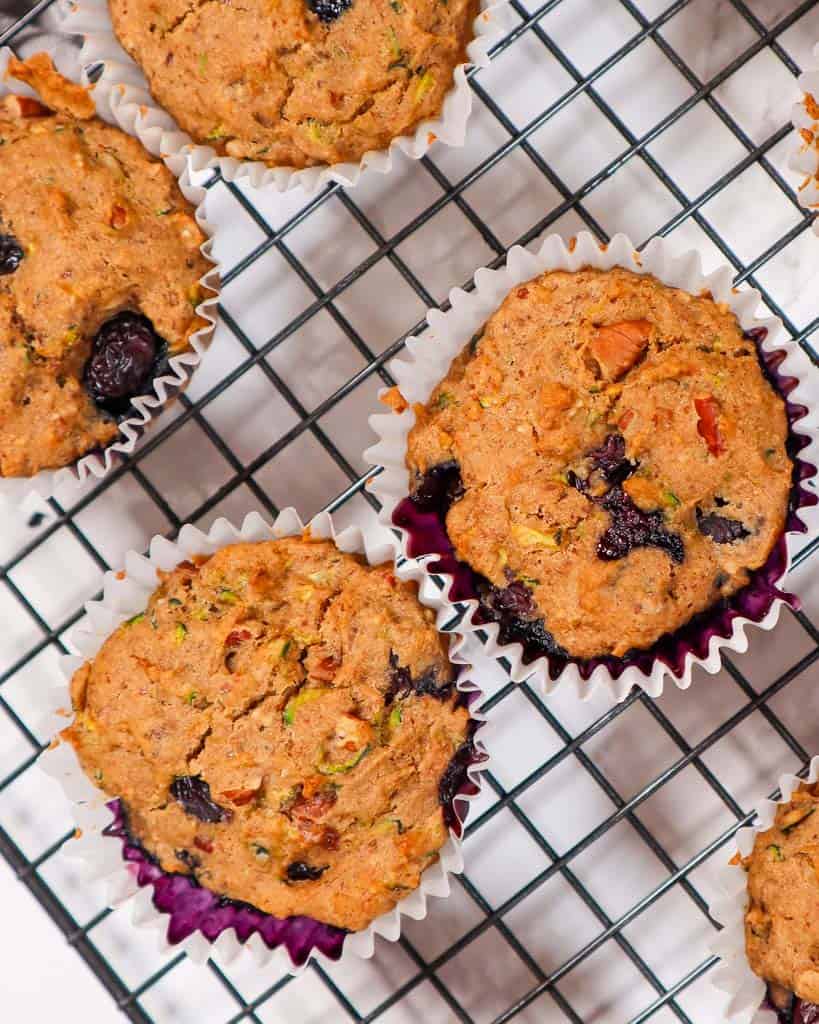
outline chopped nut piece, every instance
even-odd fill
[[[109,217],[109,226],[115,230],[121,230],[127,223],[129,218],[127,208],[120,203],[115,203],[112,207]]]
[[[24,62],[12,56],[8,61],[7,76],[24,82],[36,90],[47,106],[58,112],[65,113],[82,120],[90,119],[95,113],[95,105],[89,91],[85,88],[67,80],[58,73],[50,57],[44,52],[35,54]],[[41,107],[37,101],[18,96],[21,101]],[[38,113],[24,113],[16,116],[43,116]]]
[[[645,320],[638,321],[625,321],[621,323],[599,327],[589,347],[600,367],[601,372],[606,379],[614,381],[624,375],[637,361],[647,346],[652,324]]]

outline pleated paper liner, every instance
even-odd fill
[[[358,163],[350,162],[304,168],[270,167],[261,162],[244,160],[219,155],[212,146],[195,143],[153,99],[142,71],[119,44],[114,33],[106,0],[60,0],[64,31],[84,38],[80,60],[84,66],[99,64],[105,65],[97,87],[110,97],[111,107],[134,107],[143,130],[152,132],[152,152],[161,152],[168,163],[181,175],[186,164],[195,172],[217,169],[225,180],[280,192],[299,187],[311,195],[331,182],[353,187],[368,169],[383,174],[390,173],[398,151],[414,160],[422,159],[436,140],[453,147],[463,147],[473,102],[467,71],[472,65],[483,69],[489,65],[489,50],[503,35],[500,12],[508,0],[481,0],[480,12],[474,23],[474,36],[466,49],[467,61],[455,66],[452,86],[446,96],[439,117],[423,120],[410,134],[395,138],[387,149],[367,152]]]
[[[753,289],[734,290],[732,270],[726,266],[704,276],[699,255],[692,251],[676,255],[668,242],[656,238],[639,254],[626,236],[618,235],[602,248],[589,233],[582,233],[569,245],[558,235],[549,236],[535,254],[517,246],[509,251],[506,264],[497,270],[481,269],[475,274],[473,291],[452,290],[449,311],[431,310],[427,315],[429,329],[407,342],[407,354],[389,365],[409,409],[401,413],[374,414],[369,422],[380,439],[364,456],[382,470],[371,479],[370,490],[382,504],[381,521],[399,534],[403,557],[420,559],[426,570],[440,578],[449,606],[439,623],[458,620],[452,630],[460,637],[482,631],[485,654],[506,660],[512,680],[535,680],[548,696],[559,686],[571,686],[581,698],[587,698],[596,687],[604,686],[615,700],[623,700],[635,684],[655,697],[661,693],[667,677],[683,690],[690,685],[695,664],[714,674],[720,667],[720,651],[745,652],[747,628],[773,629],[784,604],[797,605],[797,599],[779,588],[790,564],[788,537],[806,531],[801,515],[814,514],[816,495],[806,486],[813,480],[819,455],[817,402],[805,384],[811,366],[798,345],[786,338],[776,317],[756,318],[761,296]],[[663,637],[651,648],[619,658],[601,657],[582,662],[548,655],[527,659],[520,643],[500,644],[498,624],[483,620],[468,567],[457,561],[445,533],[433,515],[415,515],[408,524],[412,507],[408,500],[409,475],[405,462],[407,438],[416,418],[411,406],[426,402],[458,353],[483,326],[513,288],[549,270],[577,271],[585,266],[605,270],[620,266],[639,274],[651,274],[664,283],[696,295],[706,291],[733,310],[745,332],[755,341],[768,377],[785,400],[790,427],[789,450],[795,465],[786,529],[764,565],[753,573],[749,584],[726,602],[705,612],[674,633]]]
[[[114,906],[131,899],[135,925],[155,930],[160,949],[183,948],[200,963],[215,953],[224,964],[250,954],[261,967],[277,962],[291,971],[302,970],[311,958],[333,960],[349,956],[371,957],[377,935],[394,942],[400,936],[402,917],[425,918],[429,897],[446,897],[450,890],[449,875],[464,870],[460,840],[469,802],[477,796],[486,755],[481,735],[484,718],[474,710],[479,695],[468,666],[460,659],[461,670],[456,684],[471,708],[473,731],[456,794],[445,808],[451,832],[436,861],[422,873],[420,886],[361,932],[350,933],[307,917],[278,918],[239,902],[227,900],[184,876],[163,871],[130,834],[124,809],[95,788],[83,772],[71,744],[56,742],[41,756],[40,767],[60,782],[73,806],[80,837],[66,844],[62,855],[81,860],[88,877],[108,879],[108,903]],[[151,541],[148,558],[131,551],[126,556],[124,573],[106,573],[103,598],[86,606],[90,631],[76,631],[72,639],[81,656],[62,659],[63,684],[53,693],[53,714],[70,707],[69,682],[77,668],[95,653],[121,622],[143,610],[158,584],[157,570],[167,571],[195,555],[210,555],[227,545],[300,535],[305,528],[294,509],[285,509],[271,527],[256,513],[248,515],[239,529],[220,518],[206,534],[187,524],[175,543],[158,536]],[[371,565],[394,560],[395,539],[372,518],[337,533],[329,514],[321,514],[310,523],[311,536],[331,539],[340,550],[363,554]],[[436,589],[428,589],[423,571],[411,564],[397,575],[418,582],[421,602],[439,611],[442,603]],[[64,725],[66,721],[55,716],[49,722]]]
[[[200,251],[214,266],[198,282],[207,297],[196,308],[196,313],[208,323],[191,336],[188,349],[167,359],[167,371],[153,381],[152,392],[133,399],[131,411],[118,423],[119,433],[116,439],[104,449],[91,451],[69,466],[54,470],[44,470],[31,477],[0,477],[0,497],[18,506],[33,492],[47,498],[65,484],[78,486],[90,479],[101,480],[132,453],[154,417],[164,410],[187,385],[210,345],[216,324],[220,271],[212,255],[213,231],[205,216],[206,190],[192,183],[186,171],[177,180],[183,196],[195,207],[195,220],[207,238]],[[94,88],[91,94],[101,119],[138,138],[150,149],[149,140],[135,110],[111,105],[105,92]],[[55,46],[48,52],[63,75],[73,81],[88,85],[72,51],[68,47]],[[23,83],[6,76],[7,64],[12,51],[0,47],[0,98],[9,93],[36,97],[35,92]]]

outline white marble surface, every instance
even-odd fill
[[[106,1022],[118,1018],[108,998],[3,866],[0,893],[18,927],[0,929],[0,1015],[8,1021]],[[462,198],[506,247],[562,202],[560,186],[549,184],[528,154],[517,149],[472,183]],[[591,181],[629,145],[585,92],[532,134],[531,145],[571,192]],[[794,227],[801,214],[758,165],[752,167],[700,211],[747,265]],[[335,319],[324,310],[284,341],[267,358],[308,411],[366,365]],[[551,972],[599,934],[602,925],[559,874],[503,918],[543,971]],[[631,824],[624,821],[570,863],[573,871],[612,920],[625,913],[668,875]],[[691,202],[744,157],[744,145],[702,101],[647,147]],[[440,978],[478,1023],[485,1024],[528,990],[537,979],[494,927],[441,967]],[[577,759],[571,757],[526,790],[519,803],[556,850],[564,852],[615,811],[614,803]],[[694,90],[650,39],[596,81],[597,93],[636,135],[650,130]],[[98,569],[69,530],[61,529],[9,573],[49,625],[58,629],[99,587]],[[394,250],[437,302],[495,254],[461,210],[450,204]],[[660,837],[668,854],[681,866],[734,820],[693,767],[687,767],[640,806],[638,818]],[[711,926],[677,886],[625,927],[624,937],[668,986],[702,962]],[[626,800],[678,759],[680,751],[643,705],[635,705],[583,748]],[[583,210],[610,234],[623,229],[640,243],[677,216],[682,203],[638,156],[604,180],[584,199]],[[621,1024],[650,1006],[656,994],[612,940],[560,981],[560,991],[588,1024]],[[256,368],[202,409],[242,463],[253,459],[299,422],[297,415]],[[313,302],[313,295],[273,249],[225,288],[223,304],[255,344],[262,344]],[[571,89],[574,80],[528,32],[479,78],[514,126],[522,127]],[[797,758],[757,711],[707,750],[702,760],[748,809]],[[378,353],[420,320],[425,307],[389,260],[381,259],[359,280],[340,289],[334,306]],[[180,517],[190,516],[232,473],[201,427],[192,421],[140,464]],[[499,906],[548,864],[548,858],[508,811],[501,812],[467,842],[468,875],[491,906]],[[692,0],[661,32],[701,80],[715,74],[753,43],[755,34],[728,0]],[[768,47],[719,86],[714,95],[756,145],[785,124],[797,92],[794,77]],[[564,0],[541,23],[581,74],[588,74],[641,28],[620,0]],[[286,239],[321,288],[333,288],[376,247],[340,200],[332,198]],[[129,474],[75,518],[78,526],[111,565],[170,525]],[[296,502],[307,517],[347,485],[347,479],[308,430],[258,471],[254,478],[278,504]],[[500,784],[511,788],[562,746],[558,736],[517,692],[495,706],[491,739]],[[159,1024],[220,1024],[237,1008],[213,974],[185,963],[148,990],[141,1003]],[[32,769],[0,793],[0,822],[33,857],[71,826],[57,788]],[[819,239],[805,230],[759,270],[758,279],[800,332],[819,315]],[[440,187],[424,167],[402,160],[391,179],[370,178],[349,197],[389,239],[441,196]],[[668,692],[657,705],[689,744],[706,736],[748,701],[729,674],[698,678],[689,693]],[[374,962],[330,971],[334,980],[365,1014],[414,972],[408,953],[381,941]],[[138,985],[163,964],[150,942],[119,909],[91,934],[128,985]],[[791,615],[785,615],[773,636],[756,636],[739,666],[758,690],[810,650],[810,639]],[[308,972],[259,1009],[260,1021],[316,1024],[347,1019],[316,976]],[[481,919],[483,913],[459,886],[451,898],[406,932],[421,957],[434,958]],[[378,381],[368,378],[319,422],[359,472]],[[772,700],[772,706],[811,754],[819,749],[819,670],[815,664]],[[478,102],[465,150],[433,150],[435,165],[455,183],[507,141],[506,129]],[[217,253],[229,268],[260,243],[263,234],[221,187],[211,197],[209,214],[221,226]],[[33,730],[54,655],[49,648],[3,686],[3,696]],[[0,672],[32,648],[42,632],[0,585]],[[100,910],[101,891],[78,880],[63,858],[51,858],[42,873],[81,922]],[[382,1019],[389,1024],[450,1022],[455,1016],[427,981]],[[189,394],[201,398],[247,354],[223,327]],[[778,39],[796,63],[805,64],[819,33],[819,2]],[[682,992],[678,1004],[695,1024],[718,1020],[721,1000],[703,977]],[[608,709],[601,698],[582,705],[562,693],[549,706],[567,732],[575,735]],[[709,269],[725,259],[701,227],[689,218],[669,235],[676,246],[698,247]],[[29,748],[0,714],[0,777],[26,757]],[[3,516],[0,562],[11,558],[34,534],[22,516]],[[299,210],[303,198],[248,194],[273,227]],[[817,557],[792,574],[809,613],[819,622]],[[203,518],[206,525],[221,513],[236,519],[259,504],[244,485]],[[244,998],[254,998],[274,981],[246,966],[226,971]],[[766,28],[796,8],[794,0],[751,0],[748,5]],[[525,1024],[566,1020],[547,994],[514,1019]],[[766,154],[791,190],[798,180],[787,168],[789,139]],[[586,225],[574,210],[548,227],[569,234]],[[712,895],[707,861],[690,878],[706,900]],[[662,14],[666,0],[640,0],[635,7],[650,19]],[[483,676],[487,692],[495,692],[502,678],[489,668]],[[650,1019],[665,1024],[676,1019],[667,1007]]]

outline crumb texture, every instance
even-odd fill
[[[205,324],[194,311],[201,298],[198,282],[210,266],[198,250],[204,238],[169,169],[149,155],[137,140],[96,118],[89,93],[59,76],[44,53],[25,62],[10,60],[9,74],[34,86],[50,107],[29,98],[8,97],[0,107],[0,142],[3,172],[0,178],[0,476],[31,476],[43,469],[66,466],[93,449],[111,442],[118,433],[116,416],[129,406],[128,382],[137,382],[136,394],[145,394],[164,355],[186,349],[190,335]],[[107,352],[108,379],[118,378],[117,407],[97,404],[88,393],[85,376],[98,331],[107,321],[127,311],[151,321],[150,349],[138,374],[128,348]],[[98,365],[106,361],[106,354],[98,353]]]
[[[751,969],[766,981],[779,985],[810,1003],[819,1003],[819,845],[819,787],[815,784],[800,786],[789,803],[778,806],[773,828],[757,835],[753,851],[744,864],[748,873],[748,906],[745,917],[746,950]]]
[[[424,119],[436,117],[453,82],[453,68],[463,61],[479,9],[479,0],[278,0],[272,4],[266,0],[174,0],[160,5],[153,0],[109,0],[114,29],[123,46],[144,71],[155,98],[197,142],[210,144],[222,155],[296,168],[358,160],[368,151],[386,149],[394,138],[410,133]]]
[[[422,871],[435,860],[447,837],[444,802],[454,770],[471,744],[468,712],[458,697],[444,643],[429,611],[419,604],[414,585],[397,581],[390,566],[371,567],[328,542],[290,539],[227,547],[200,565],[185,562],[165,577],[143,613],[121,626],[71,682],[75,721],[64,735],[74,744],[86,772],[111,795],[122,798],[133,835],[165,870],[193,874],[204,887],[281,917],[302,914],[342,928],[360,930],[418,886]]]
[[[515,289],[451,366],[425,406],[418,406],[406,453],[413,498],[421,505],[446,482],[445,523],[457,557],[489,582],[488,606],[522,606],[528,621],[517,633],[538,633],[547,649],[581,659],[643,649],[747,584],[750,572],[764,563],[784,528],[793,466],[786,450],[788,427],[784,404],[761,369],[754,339],[745,335],[732,312],[706,296],[693,296],[627,270],[585,271],[550,272]]]

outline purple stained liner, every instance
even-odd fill
[[[787,356],[786,350],[764,351],[761,346],[767,335],[767,328],[761,327],[744,332],[755,343],[760,364],[768,380],[784,400],[789,427],[787,450],[794,464],[788,512],[784,531],[763,566],[752,573],[749,583],[740,591],[692,618],[688,623],[673,633],[664,635],[648,649],[631,652],[623,657],[603,656],[587,659],[575,658],[532,643],[523,643],[523,662],[527,665],[542,657],[547,659],[551,679],[556,680],[568,664],[576,665],[582,678],[588,679],[600,664],[617,680],[627,668],[636,667],[648,677],[656,660],[664,664],[679,678],[684,675],[686,657],[693,653],[698,660],[707,658],[712,637],[730,638],[734,619],[741,617],[757,623],[762,621],[777,600],[782,600],[796,611],[801,606],[796,596],[778,589],[776,582],[784,574],[787,564],[787,533],[805,533],[807,528],[798,515],[798,509],[816,505],[819,499],[802,485],[817,474],[817,467],[798,458],[798,453],[810,444],[810,438],[796,431],[796,424],[809,412],[805,406],[791,402],[788,397],[798,385],[798,379],[780,374],[779,368]],[[451,575],[453,581],[448,596],[451,602],[478,600],[481,578],[465,563],[459,561],[446,531],[445,518],[453,495],[447,494],[436,511],[421,511],[408,496],[396,506],[391,520],[408,535],[407,552],[413,558],[434,555],[439,557],[426,565],[431,573]],[[493,621],[480,606],[473,612],[472,623],[479,625]]]
[[[114,818],[101,834],[121,841],[123,858],[140,888],[153,886],[152,904],[161,913],[168,915],[166,937],[169,944],[176,945],[198,932],[213,944],[225,930],[234,929],[238,941],[242,944],[257,933],[270,950],[285,946],[294,965],[302,967],[314,951],[319,951],[332,960],[340,960],[348,931],[305,916],[293,916],[283,919],[264,912],[248,904],[216,893],[201,885],[193,876],[165,871],[130,832],[126,807],[119,798],[106,803]],[[466,740],[456,752],[439,784],[442,812],[446,825],[461,839],[469,799],[478,793],[480,786],[469,778],[469,769],[487,761],[487,754],[475,744],[475,735],[484,723],[472,718]],[[460,703],[472,710],[481,697],[479,690],[460,691]]]
[[[789,994],[784,1002],[780,999],[775,998],[769,985],[766,996],[761,1008],[773,1011],[777,1016],[778,1024],[819,1024],[819,1005],[807,1002]]]

